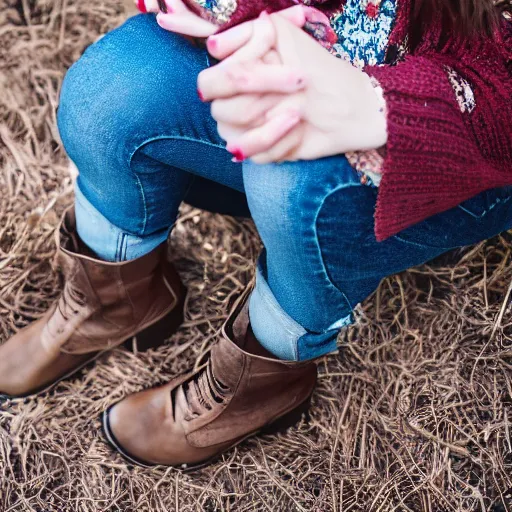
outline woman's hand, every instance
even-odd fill
[[[195,38],[206,38],[216,33],[221,27],[204,19],[194,12],[181,0],[135,0],[139,10],[144,13],[146,12],[157,13],[157,22],[162,28],[166,30]],[[301,9],[299,5],[280,11],[281,15],[297,26],[302,26],[305,20],[303,12],[311,12],[317,10],[311,8]],[[251,22],[246,22],[230,30],[240,30],[245,33],[249,33],[252,27]],[[318,11],[315,20],[323,19],[321,20],[328,23],[328,19]],[[312,14],[307,17],[314,17]]]
[[[244,34],[236,27],[209,39],[208,48],[211,54],[222,62],[215,66],[201,72],[198,78],[198,86],[203,99],[212,102],[212,114],[218,124],[219,133],[227,142],[227,147],[238,160],[249,157],[258,164],[283,160],[314,159],[353,151],[378,148],[387,142],[386,121],[381,103],[367,75],[350,64],[333,56],[303,31],[276,13],[254,21],[250,30],[246,29]]]

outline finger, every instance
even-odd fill
[[[268,121],[274,118],[285,114],[289,112],[297,112],[303,119],[306,111],[305,106],[305,95],[302,93],[298,93],[291,95],[281,95],[281,101],[277,102],[275,105],[268,109],[265,115],[265,120]]]
[[[201,71],[198,76],[198,89],[204,101],[209,101],[220,98],[227,98],[238,94],[274,92],[286,93],[295,92],[305,87],[306,82],[303,72],[298,68],[282,65],[268,65],[260,62],[254,64],[238,63],[227,66],[218,65]]]
[[[282,61],[288,64],[300,67],[304,66],[303,58],[297,50],[297,45],[301,38],[305,38],[309,44],[311,37],[302,30],[297,30],[297,27],[293,26],[287,19],[277,15],[272,15],[271,19],[276,30],[276,49]]]
[[[211,113],[213,118],[218,122],[226,123],[239,126],[253,126],[259,119],[264,118],[265,114],[278,104],[283,98],[283,94],[245,94],[223,99],[218,99],[212,102],[211,107]]]
[[[287,133],[300,122],[300,116],[296,114],[290,113],[272,119],[263,125],[246,132],[235,140],[228,140],[227,150],[231,152],[238,161],[242,160],[253,155],[267,151],[273,146]]]
[[[279,16],[286,19],[290,22],[296,26],[300,28],[305,24],[306,20],[306,14],[307,10],[312,8],[303,5],[296,5],[291,7],[274,12],[271,16]]]
[[[306,21],[314,23],[320,23],[330,25],[330,21],[328,16],[317,8],[303,5],[298,5],[293,7],[278,11],[272,14],[271,17],[279,16],[290,22],[294,25],[299,27],[303,27]]]
[[[300,124],[296,126],[266,152],[259,153],[250,157],[251,161],[257,164],[264,164],[276,162],[291,161],[297,160],[296,153],[297,148],[299,148],[303,139],[303,131],[302,126]]]
[[[196,37],[208,37],[217,31],[219,27],[193,14],[183,14],[167,13],[169,14],[159,13],[156,18],[159,25],[166,30],[173,32]]]
[[[207,48],[209,53],[218,60],[222,60],[227,57],[246,44],[247,44],[251,37],[253,32],[253,21],[249,21],[233,27],[219,34],[211,36],[207,39]]]
[[[275,45],[276,39],[275,29],[267,13],[263,12],[258,18],[252,21],[252,30],[251,35],[245,43],[232,51],[229,57],[224,57],[223,60],[230,63],[237,62],[248,62],[260,59]]]
[[[207,47],[210,54],[218,60],[223,60],[237,51],[243,46],[248,43],[252,36],[255,22],[261,19],[259,17],[258,20],[252,20],[241,24],[209,38],[207,42]],[[297,5],[278,12],[281,17],[286,19],[298,27],[302,27],[306,20],[303,5]]]
[[[217,130],[220,137],[225,141],[236,140],[240,138],[244,134],[246,130],[240,127],[226,123],[217,123]]]

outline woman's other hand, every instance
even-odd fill
[[[381,101],[377,95],[368,76],[347,62],[333,56],[308,35],[278,13],[251,22],[251,29],[242,34],[239,26],[208,39],[208,48],[211,54],[223,62],[200,73],[198,80],[198,86],[204,101],[212,101],[212,113],[218,124],[219,133],[227,142],[227,147],[238,160],[249,157],[258,164],[282,160],[314,159],[353,151],[379,148],[387,142],[386,120]]]
[[[144,13],[149,12],[157,14],[157,21],[160,26],[166,30],[188,36],[199,38],[206,38],[216,33],[221,27],[202,18],[194,12],[181,0],[135,0],[139,11]],[[302,26],[305,21],[304,12],[316,11],[316,15],[315,20],[320,19],[324,22],[328,23],[328,19],[321,13],[315,9],[309,8],[301,9],[301,6],[295,6],[290,8],[280,11],[281,15],[297,26]],[[245,22],[231,29],[232,31],[241,30],[241,32],[248,33],[252,28],[252,22]]]
[[[187,5],[181,0],[136,0],[137,8],[143,13],[148,12],[157,13],[157,21],[160,26],[166,30],[178,33],[187,36],[198,38],[206,38],[217,32],[220,27],[202,18],[187,7]]]
[[[195,38],[200,39],[204,39],[214,34],[219,31],[221,27],[202,18],[194,12],[181,0],[136,0],[136,4],[139,10],[144,13],[149,12],[158,14],[156,18],[158,23],[163,29],[183,35],[189,38],[193,43]],[[305,19],[303,12],[311,12],[308,19],[321,20],[328,23],[328,19],[321,13],[315,9],[309,8],[301,9],[301,6],[296,6],[280,11],[281,15],[297,26],[303,26]],[[236,32],[249,33],[252,29],[252,22],[245,22],[229,30]],[[316,14],[312,13],[316,10]]]

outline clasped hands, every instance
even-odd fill
[[[202,100],[211,102],[211,114],[216,121],[219,134],[227,143],[227,148],[234,156],[234,161],[243,161],[246,157],[259,164],[284,161],[309,160],[354,151],[381,148],[387,141],[387,123],[380,101],[368,76],[347,62],[332,55],[302,29],[311,8],[298,5],[270,15],[264,12],[258,19],[243,23],[217,35],[215,26],[206,27],[205,20],[196,20],[203,31],[199,34],[190,29],[191,18],[187,18],[187,28],[180,30],[178,19],[171,14],[159,14],[157,20],[166,29],[191,35],[212,35],[207,40],[207,50],[219,63],[202,71],[198,77],[198,92]]]

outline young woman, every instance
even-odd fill
[[[352,308],[373,292],[383,277],[424,262],[452,248],[480,241],[512,227],[512,28],[503,8],[485,0],[351,0],[314,4],[319,10],[300,5],[245,21],[265,6],[221,0],[196,9],[177,0],[168,0],[164,6],[141,5],[142,10],[167,11],[136,16],[89,48],[68,73],[63,86],[58,118],[63,144],[79,170],[75,207],[65,214],[58,236],[58,255],[67,282],[60,298],[47,314],[0,347],[0,392],[13,397],[42,392],[104,351],[137,334],[140,345],[158,345],[179,326],[185,290],[166,256],[166,242],[182,200],[222,213],[244,215],[248,208],[264,243],[254,285],[250,285],[236,304],[205,364],[198,371],[178,377],[164,386],[127,397],[104,413],[106,438],[127,458],[142,465],[162,464],[193,467],[202,466],[251,435],[290,425],[307,409],[316,381],[315,359],[335,349],[338,332],[352,321]],[[211,35],[205,48],[197,40]]]

